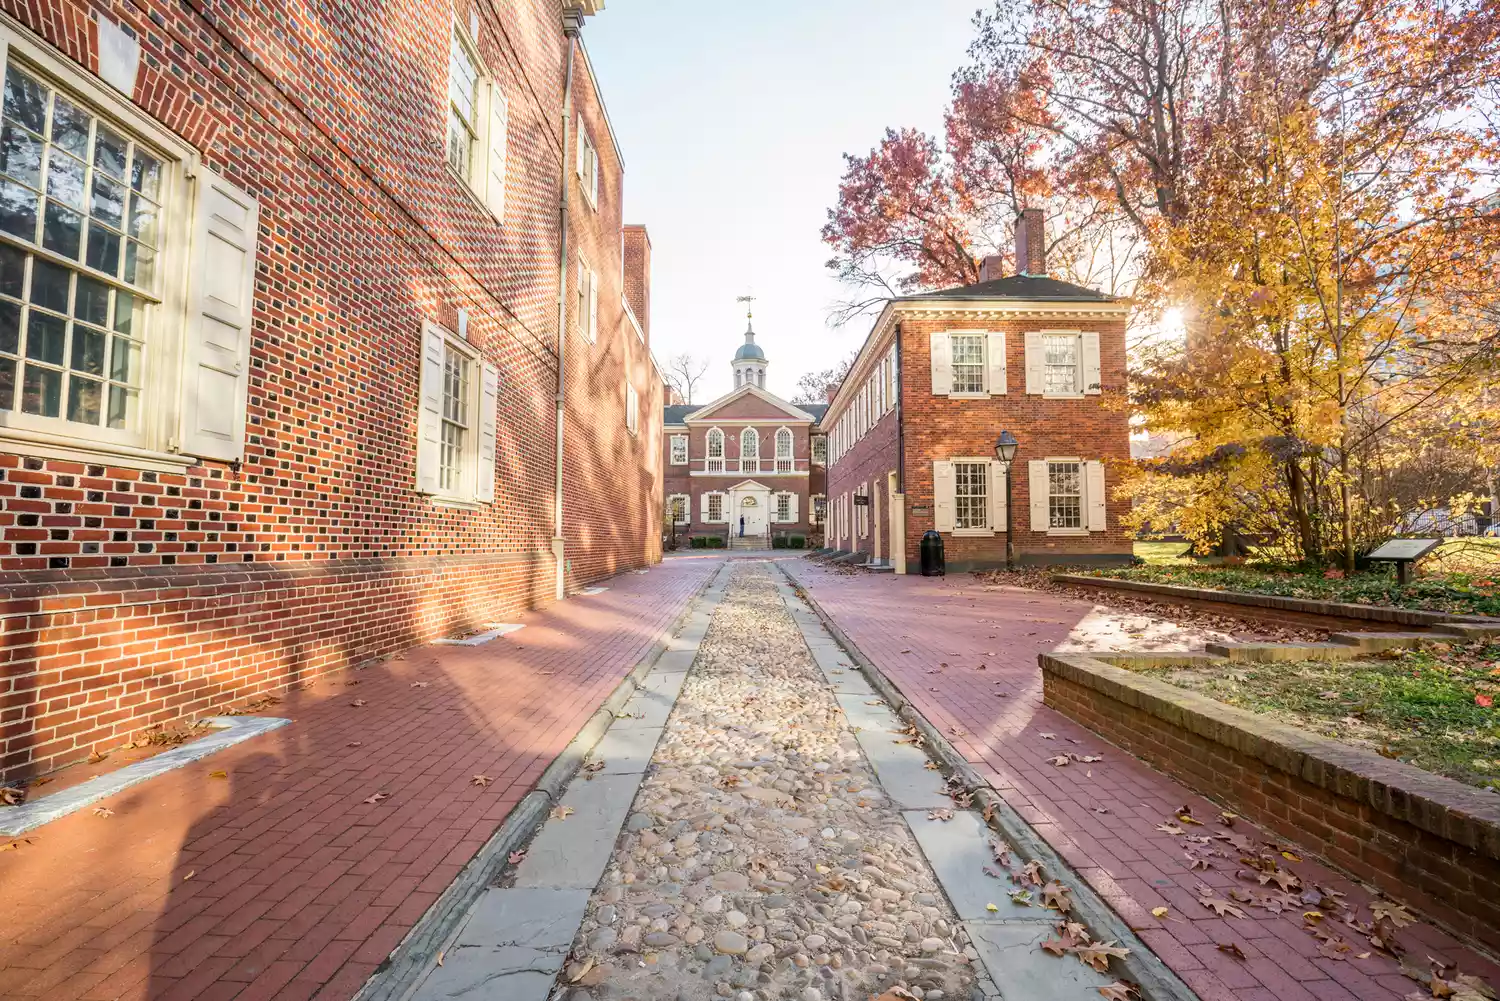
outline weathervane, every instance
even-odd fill
[[[751,305],[756,297],[749,294],[737,297],[736,301],[746,303],[747,307],[747,320],[752,318],[752,307]]]

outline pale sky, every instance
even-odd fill
[[[767,389],[788,398],[802,373],[830,367],[862,343],[870,321],[859,320],[840,331],[828,328],[826,318],[841,289],[823,265],[831,253],[818,236],[844,170],[843,152],[866,154],[889,126],[940,131],[952,72],[964,64],[978,0],[764,0],[735,4],[680,0],[610,0],[604,12],[587,20],[583,35],[625,160],[625,221],[645,223],[652,239],[652,348],[661,366],[682,351],[709,358],[709,370],[694,402],[707,402],[733,387],[729,359],[743,339],[744,309],[735,297],[753,292],[757,338],[768,358]]]

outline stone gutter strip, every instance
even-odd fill
[[[1500,629],[1500,619],[1483,616],[1470,616],[1389,606],[1338,602],[1139,581],[1075,574],[1054,574],[1051,579],[1064,584],[1130,591],[1173,598],[1234,604],[1310,614],[1416,626],[1437,626],[1450,623],[1492,624]]]
[[[777,564],[795,582],[797,591],[883,699],[904,721],[915,726],[945,769],[959,776],[972,793],[977,804],[990,815],[990,823],[1016,854],[1041,863],[1049,875],[1070,885],[1074,915],[1085,923],[1098,941],[1112,940],[1131,951],[1125,959],[1119,961],[1129,980],[1136,982],[1147,1001],[1200,1001],[1199,997],[1135,934],[1126,921],[1115,912],[993,788],[989,787],[963,755],[902,695],[894,683],[864,654],[789,570]]]
[[[1439,775],[1261,717],[1154,678],[1145,677],[1090,655],[1054,653],[1039,657],[1043,670],[1258,760],[1271,767],[1493,859],[1500,860],[1500,797]],[[1133,655],[1129,662],[1148,667],[1149,655]],[[1160,659],[1157,666],[1176,665],[1181,655]]]
[[[438,955],[451,946],[477,902],[506,865],[509,854],[527,844],[539,830],[573,778],[616,720],[615,714],[641,689],[645,677],[662,662],[685,656],[690,664],[703,634],[687,635],[682,631],[706,598],[710,615],[727,586],[729,566],[727,562],[688,603],[675,622],[661,634],[654,645],[547,768],[534,788],[513,808],[497,830],[385,960],[358,993],[353,1001],[404,1001],[412,996],[435,964]]]
[[[157,776],[200,760],[216,752],[290,723],[288,718],[247,716],[208,717],[204,722],[214,731],[197,739],[110,772],[96,776],[75,786],[11,807],[0,808],[0,835],[17,836],[89,806]]]

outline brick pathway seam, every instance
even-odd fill
[[[1120,914],[1098,895],[1087,881],[994,789],[936,726],[911,704],[889,677],[854,643],[784,562],[776,565],[795,585],[799,595],[815,613],[825,628],[865,675],[867,679],[897,715],[920,730],[926,743],[948,772],[959,776],[992,826],[1020,857],[1040,862],[1049,875],[1069,885],[1076,913],[1099,941],[1114,941],[1131,951],[1120,963],[1150,1001],[1201,1001],[1198,995],[1165,964]]]
[[[621,708],[642,688],[642,683],[694,615],[702,610],[704,599],[730,567],[727,561],[690,598],[677,618],[660,632],[647,655],[620,682],[588,722],[546,768],[536,784],[430,908],[423,915],[360,990],[353,1001],[403,1001],[414,993],[439,956],[457,937],[476,902],[506,863],[507,856],[533,838],[595,747],[604,739]],[[710,616],[717,599],[707,606]]]

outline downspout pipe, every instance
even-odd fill
[[[897,446],[896,495],[893,502],[899,507],[899,517],[895,520],[899,525],[899,538],[892,539],[890,548],[893,558],[892,562],[897,573],[903,574],[907,573],[906,544],[909,533],[906,522],[907,514],[905,491],[905,474],[906,470],[904,426],[904,366],[902,321],[895,322],[896,402]]]
[[[561,600],[566,597],[566,550],[564,532],[564,439],[567,330],[567,279],[569,259],[569,225],[570,165],[569,148],[573,116],[572,95],[575,59],[582,15],[575,7],[563,12],[564,32],[568,40],[565,82],[562,109],[562,162],[559,207],[559,280],[557,306],[557,380],[555,396],[555,471],[552,551],[555,562],[555,598]]]

